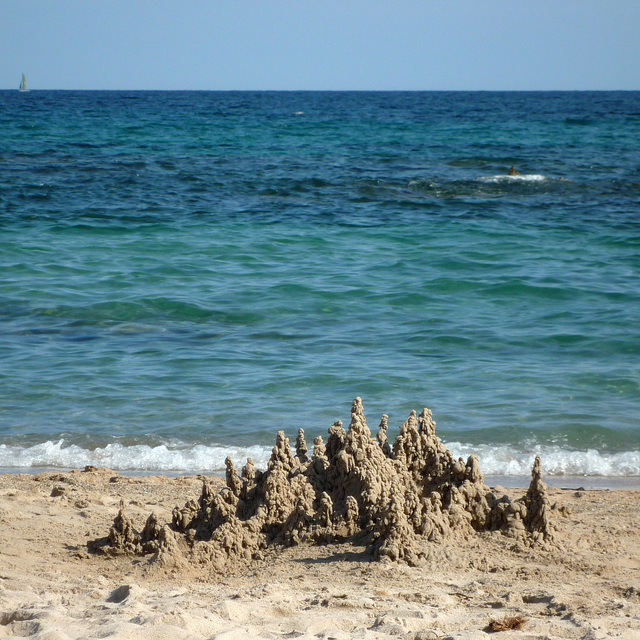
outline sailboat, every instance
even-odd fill
[[[24,92],[28,92],[26,77],[24,73],[22,73],[22,78],[19,87],[19,91]]]

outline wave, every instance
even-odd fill
[[[476,179],[479,181],[489,183],[499,183],[504,182],[508,183],[513,182],[542,182],[549,179],[547,177],[541,174],[522,174],[518,175],[503,175],[483,176]]]
[[[272,448],[259,445],[245,447],[213,444],[209,445],[164,444],[153,446],[143,444],[129,445],[114,443],[91,449],[68,443],[61,439],[28,446],[0,444],[0,468],[11,470],[26,470],[44,468],[74,469],[90,465],[110,468],[117,471],[172,473],[221,473],[225,468],[224,460],[229,456],[237,467],[242,467],[250,456],[258,468],[266,469]],[[545,476],[553,477],[574,476],[627,477],[640,476],[640,451],[627,451],[612,453],[590,449],[581,451],[549,446],[534,446],[525,451],[506,445],[470,445],[457,442],[445,443],[456,457],[467,457],[471,454],[478,456],[483,473],[492,476],[529,476],[535,455],[541,455]]]
[[[542,445],[534,446],[528,451],[518,450],[507,445],[496,446],[487,444],[472,446],[454,442],[445,444],[457,456],[465,458],[472,453],[478,457],[484,475],[529,476],[536,454],[541,456],[545,476],[591,476],[614,477],[631,477],[640,476],[640,451],[604,452],[595,449],[577,450]]]
[[[217,445],[164,445],[151,446],[141,444],[128,446],[116,443],[93,449],[84,448],[74,444],[67,444],[61,439],[24,447],[0,444],[0,468],[12,469],[53,468],[73,469],[91,465],[108,468],[119,471],[168,472],[181,472],[190,473],[209,472],[216,473],[225,469],[225,460],[229,455],[237,466],[245,465],[247,457],[251,457],[258,468],[265,469],[272,452],[270,448],[261,446],[240,447]]]
[[[509,194],[531,194],[564,191],[573,183],[569,180],[547,176],[542,174],[522,174],[518,175],[494,174],[465,179],[453,180],[442,180],[435,178],[424,178],[411,180],[407,183],[406,190],[398,190],[394,196],[389,190],[388,195],[398,200],[408,192],[422,196],[426,195],[437,198],[447,199],[461,197],[483,198]]]

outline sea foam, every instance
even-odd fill
[[[518,175],[499,175],[478,177],[478,181],[490,183],[509,182],[541,182],[549,179],[545,176],[540,174],[522,174]]]
[[[271,447],[257,445],[245,447],[214,444],[208,445],[165,444],[152,446],[142,444],[127,446],[115,443],[93,449],[87,449],[61,440],[49,441],[27,447],[0,444],[0,468],[22,470],[49,468],[81,468],[87,465],[106,467],[119,471],[170,473],[221,473],[225,468],[225,460],[229,455],[236,466],[242,466],[250,456],[258,468],[265,469],[271,454]],[[465,458],[474,453],[481,462],[484,475],[528,476],[536,454],[542,457],[546,476],[580,476],[631,477],[640,475],[640,450],[611,453],[591,449],[580,451],[548,446],[537,446],[525,451],[508,446],[472,445],[456,442],[445,443],[455,456]]]
[[[120,471],[163,472],[183,472],[187,473],[206,472],[221,472],[225,467],[224,461],[228,456],[238,463],[246,461],[247,457],[252,457],[257,466],[265,468],[272,450],[263,446],[239,447],[216,445],[165,445],[151,446],[142,444],[127,446],[115,443],[93,449],[86,449],[74,444],[65,444],[63,439],[55,441],[49,441],[28,447],[20,447],[0,444],[0,467],[9,469],[42,468],[81,468],[87,465],[106,467]]]

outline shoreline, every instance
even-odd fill
[[[544,475],[543,480],[548,487],[553,488],[572,490],[640,490],[640,476],[556,476]],[[118,470],[110,469],[113,473],[128,477],[161,477],[172,478],[205,476],[215,478],[224,478],[224,471],[214,472],[204,470],[200,471],[148,470]],[[484,483],[493,488],[498,486],[508,489],[527,489],[531,480],[531,476],[521,475],[508,475],[486,474]],[[0,476],[9,475],[28,475],[35,476],[45,473],[58,473],[62,474],[80,471],[81,469],[49,467],[38,467],[22,468],[0,467]]]
[[[587,490],[640,490],[640,476],[543,476],[543,480],[549,488],[572,490],[582,489]],[[527,489],[531,480],[531,476],[486,475],[485,483],[492,487],[499,486],[509,489]]]

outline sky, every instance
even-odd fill
[[[135,0],[0,0],[0,89],[16,89],[24,71],[31,89],[187,90],[640,90],[640,0]]]

